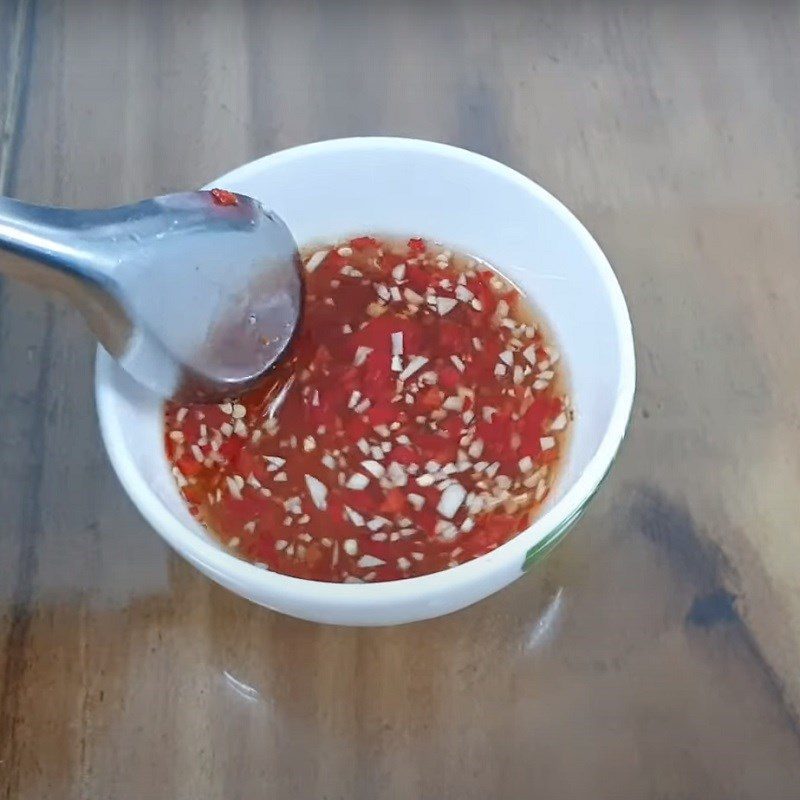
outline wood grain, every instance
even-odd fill
[[[390,133],[449,141],[496,157],[538,180],[573,208],[603,244],[630,300],[639,357],[639,394],[631,432],[607,484],[567,541],[526,579],[470,610],[430,623],[374,631],[324,628],[273,615],[215,587],[170,553],[138,516],[111,473],[97,431],[91,384],[94,345],[78,317],[60,302],[5,283],[0,302],[0,797],[453,798],[779,798],[800,797],[800,739],[789,709],[800,705],[797,499],[799,394],[796,360],[800,247],[800,14],[795,3],[456,2],[238,2],[38,0],[7,192],[30,201],[85,206],[111,204],[199,184],[252,157],[301,142],[344,135]],[[0,2],[0,24],[16,5]]]
[[[24,98],[31,53],[33,8],[30,0],[4,0],[0,4],[0,83],[0,190],[4,190],[9,183],[12,155],[16,147],[16,137],[21,111],[21,104]]]

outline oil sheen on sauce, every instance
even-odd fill
[[[165,406],[165,445],[175,479],[193,514],[229,548],[259,566],[292,576],[334,582],[390,581],[448,569],[489,552],[527,527],[551,489],[563,451],[572,410],[561,379],[559,355],[518,290],[485,264],[415,237],[406,241],[363,236],[306,254],[306,314],[290,355],[255,391],[217,405]]]

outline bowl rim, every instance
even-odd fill
[[[590,500],[612,464],[627,429],[635,390],[635,359],[632,326],[623,292],[606,256],[589,232],[568,208],[533,180],[494,159],[451,145],[412,138],[368,136],[325,140],[288,148],[254,160],[228,172],[202,188],[223,187],[272,167],[319,154],[329,155],[356,150],[420,152],[455,161],[490,172],[517,185],[553,210],[583,247],[599,274],[611,304],[619,351],[620,376],[610,422],[593,457],[564,496],[522,532],[492,552],[447,570],[396,581],[354,584],[331,583],[293,577],[260,568],[204,540],[171,514],[134,466],[121,433],[119,420],[112,410],[117,394],[112,388],[113,371],[119,368],[102,348],[98,347],[95,378],[96,401],[102,437],[119,481],[149,524],[178,552],[204,567],[211,574],[234,582],[238,587],[257,585],[292,605],[324,601],[346,606],[368,604],[382,607],[428,599],[438,595],[451,594],[477,581],[498,576],[514,563],[522,574],[526,554],[571,521]]]

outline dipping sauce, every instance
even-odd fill
[[[519,291],[485,264],[416,238],[404,242],[364,236],[308,254],[305,316],[290,356],[254,392],[218,405],[166,406],[166,450],[177,484],[196,518],[239,555],[267,569],[302,578],[336,582],[388,581],[440,571],[488,553],[527,527],[549,492],[557,472],[572,411],[558,378],[559,357]]]

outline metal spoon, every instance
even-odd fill
[[[250,197],[217,190],[166,195],[132,205],[105,210],[78,211],[34,206],[0,197],[0,274],[63,293],[79,309],[102,346],[138,381],[163,396],[183,401],[201,400],[214,401],[237,395],[254,385],[286,351],[302,314],[302,272],[297,246],[285,223]]]

